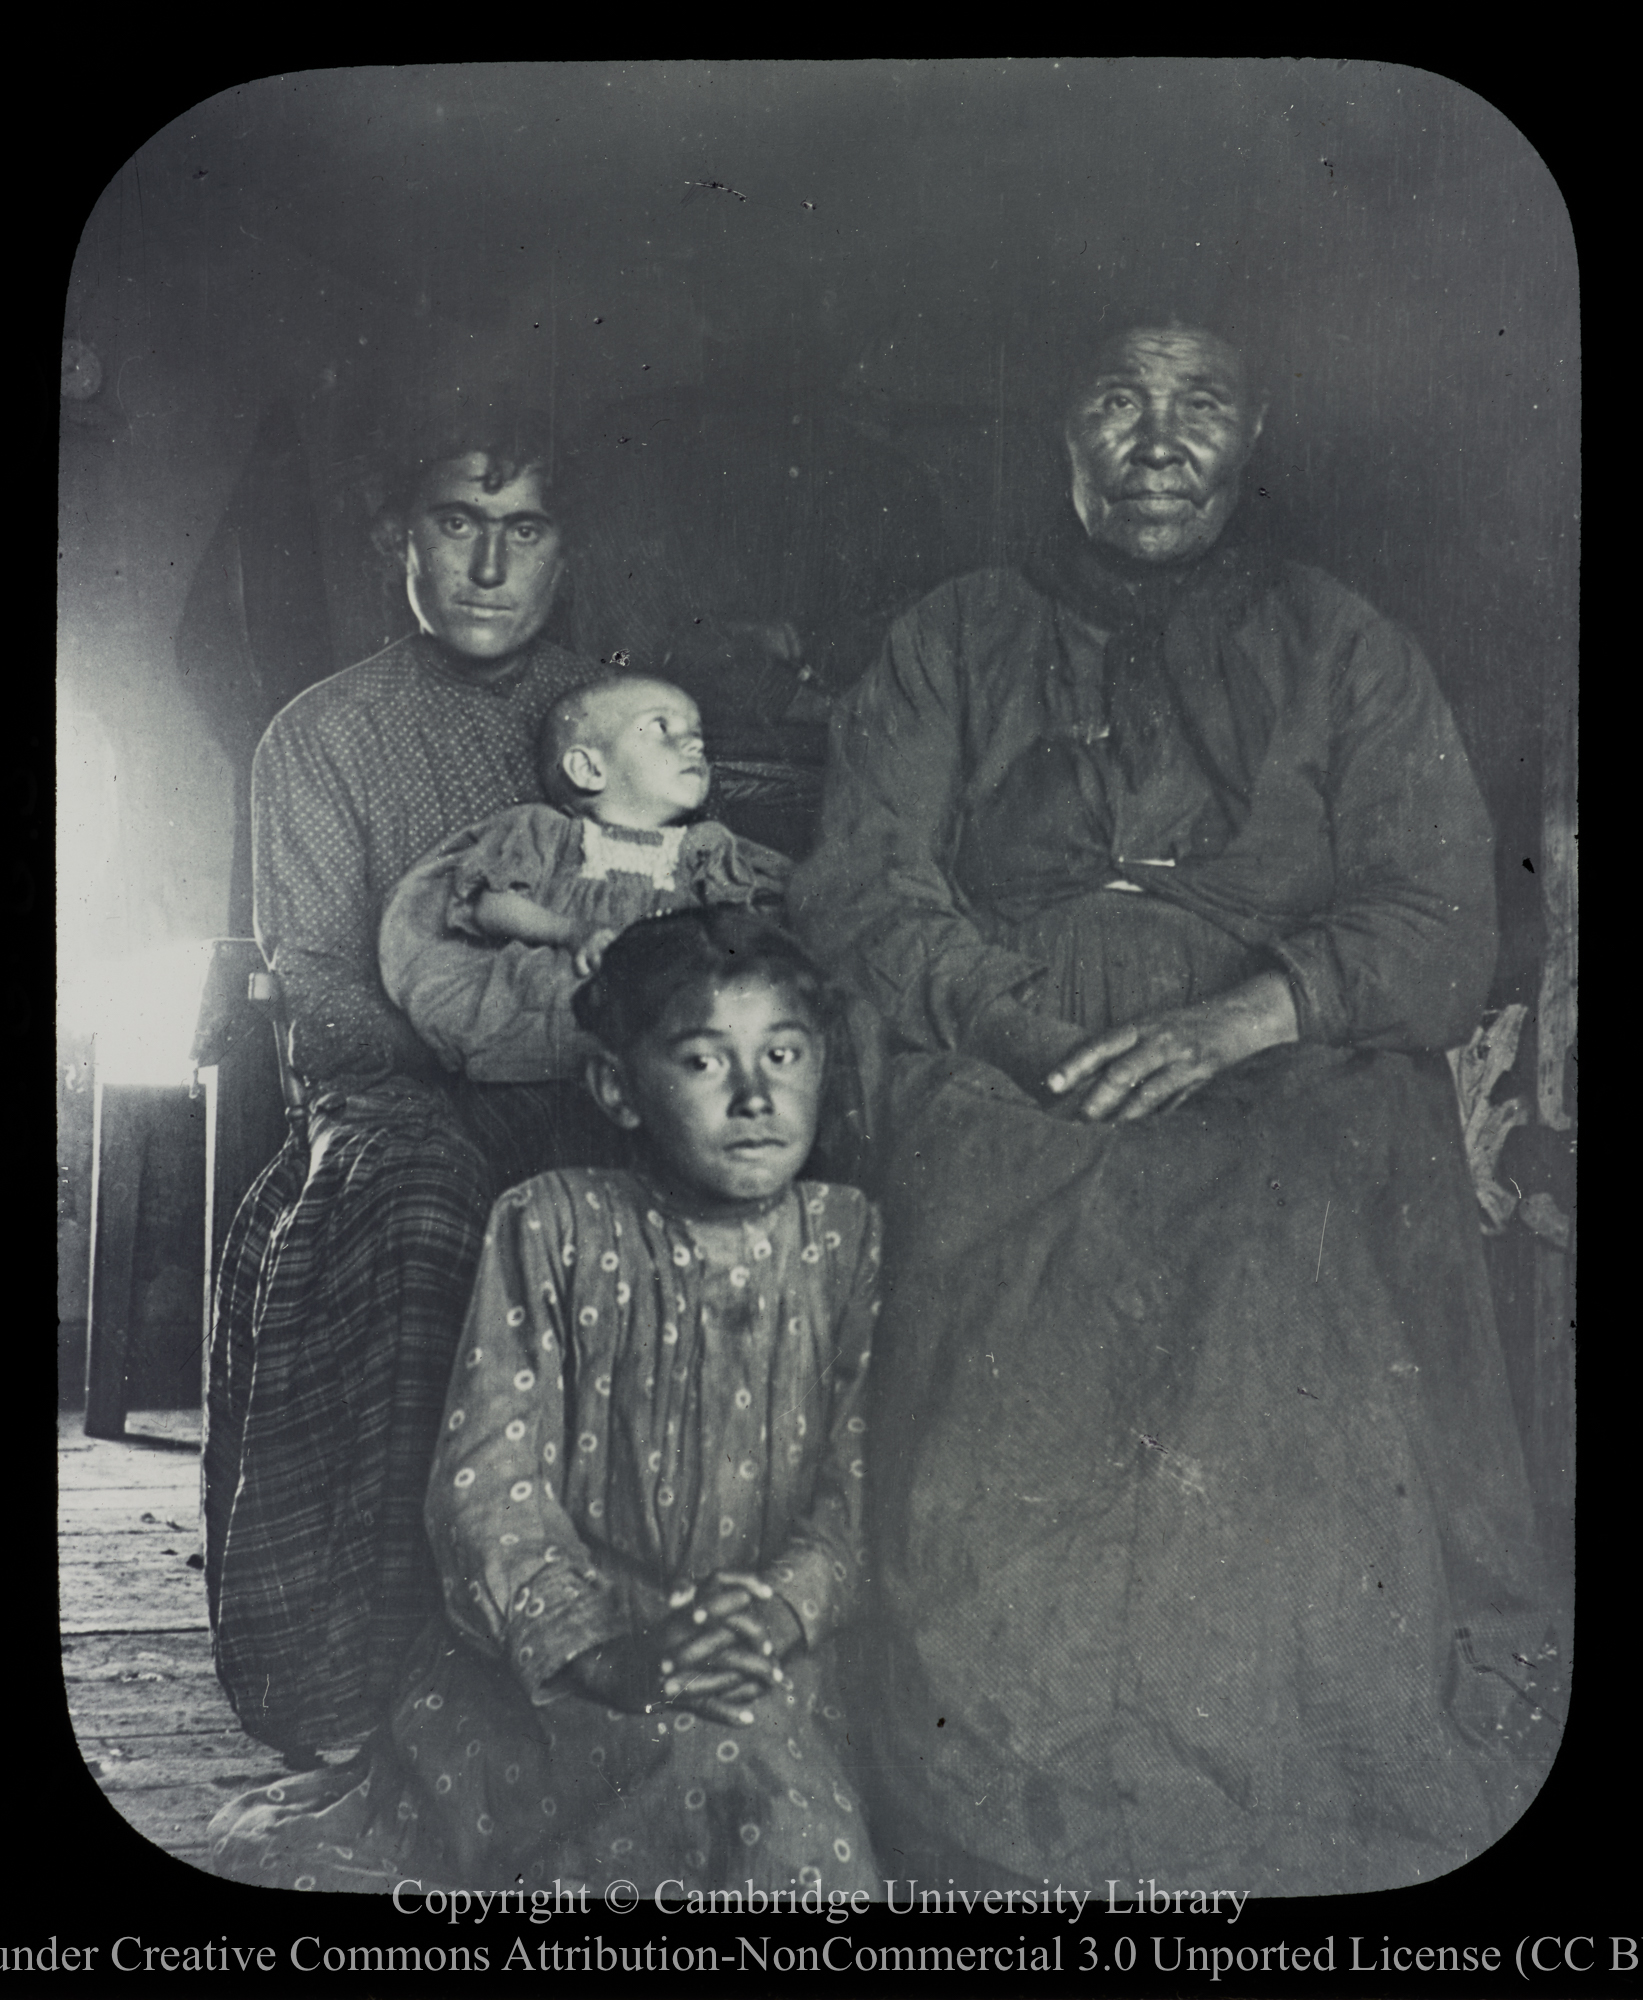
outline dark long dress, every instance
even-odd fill
[[[1443,1049],[1474,1026],[1493,964],[1490,830],[1444,702],[1409,638],[1325,575],[1225,551],[1184,580],[1162,614],[1121,634],[1065,559],[1032,575],[989,571],[944,587],[902,620],[836,729],[821,847],[793,885],[800,929],[889,1022],[891,1056],[876,1118],[887,1249],[871,1493],[882,1811],[937,1853],[1029,1879],[1235,1883],[1269,1896],[1385,1887],[1442,1874],[1499,1837],[1544,1775],[1554,1725],[1534,1700],[1548,1630],[1538,1552]],[[1226,1072],[1177,1110],[1130,1126],[1088,1126],[1054,1115],[1039,1086],[1057,1058],[1094,1032],[1216,993],[1273,968],[1288,974],[1303,1039]]]

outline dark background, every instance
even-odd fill
[[[1454,706],[1497,822],[1503,942],[1494,1000],[1536,1002],[1542,945],[1542,714],[1572,699],[1576,589],[1578,292],[1572,229],[1550,171],[1505,114],[1460,82],[1414,67],[1319,60],[1170,58],[840,63],[462,64],[310,70],[243,83],[187,108],[120,165],[87,219],[67,292],[64,336],[96,350],[97,393],[62,399],[59,624],[62,963],[249,928],[245,802],[252,747],[285,698],[410,629],[403,587],[368,546],[380,445],[428,394],[514,382],[553,415],[556,467],[604,517],[563,635],[607,657],[672,609],[796,623],[834,686],[868,664],[887,616],[950,573],[1019,554],[1063,492],[1050,423],[1066,363],[1105,328],[1169,311],[1210,323],[1252,350],[1273,399],[1243,504],[1266,511],[1284,547],[1342,577],[1417,634]],[[137,1319],[175,1332],[146,1350],[183,1401],[193,1396],[197,1116],[148,1165]],[[83,1325],[90,1126],[75,1046],[60,1067],[62,1313]],[[1496,1294],[1510,1320],[1529,1277],[1502,1264]]]
[[[1466,86],[1418,68],[1356,62],[1165,58],[1021,62],[440,65],[302,71],[225,90],[158,131],[113,178],[87,223],[68,296],[65,333],[97,348],[104,387],[64,412],[62,684],[105,775],[65,770],[65,799],[99,821],[76,875],[85,938],[106,952],[227,929],[236,767],[286,686],[347,664],[406,627],[403,593],[364,554],[372,431],[430,387],[505,377],[525,382],[563,425],[568,461],[618,483],[647,440],[631,398],[740,398],[751,412],[843,410],[924,480],[929,497],[902,593],[1016,549],[1052,491],[1041,420],[1066,355],[1099,328],[1163,307],[1208,320],[1261,354],[1274,397],[1247,504],[1271,510],[1295,554],[1332,570],[1418,634],[1456,708],[1500,827],[1507,937],[1497,998],[1533,995],[1541,702],[1571,656],[1575,581],[1577,284],[1570,224],[1552,176],[1514,125]],[[241,660],[211,626],[225,516],[236,513],[255,543],[241,596],[281,636],[279,660]],[[176,641],[194,587],[193,649]]]
[[[1496,815],[1506,936],[1495,998],[1534,1001],[1540,943],[1542,711],[1572,696],[1577,569],[1579,311],[1573,233],[1554,178],[1510,119],[1464,84],[1416,67],[1328,61],[1127,59],[1001,63],[441,65],[310,70],[233,86],[161,123],[170,65],[117,80],[49,151],[50,177],[70,186],[101,144],[112,180],[59,226],[85,229],[66,294],[64,335],[97,348],[100,391],[63,408],[59,578],[61,905],[65,945],[104,956],[229,928],[237,769],[279,678],[340,668],[409,625],[401,594],[364,556],[368,443],[384,412],[455,376],[524,378],[555,408],[576,463],[615,463],[635,435],[628,399],[735,387],[752,404],[863,411],[928,472],[942,509],[933,565],[1006,557],[1029,530],[1043,461],[1042,404],[1064,354],[1094,329],[1165,304],[1257,344],[1276,394],[1247,503],[1270,507],[1296,555],[1322,563],[1417,633],[1454,705]],[[1448,1938],[1517,1928],[1626,1930],[1613,1843],[1584,1841],[1595,1765],[1563,1758],[1520,1833],[1462,1876],[1395,1898],[1399,1923],[1421,1930],[1412,1898]],[[155,1314],[192,1312],[182,1209],[197,1191],[191,1112],[177,1104],[148,1229]],[[178,1882],[135,1837],[74,1904],[158,1935]],[[61,1089],[63,1311],[83,1310],[88,1092]],[[186,610],[207,629],[248,536],[263,620],[285,652],[259,668],[238,630],[179,659]],[[1550,58],[1512,76],[1516,106],[1587,105],[1590,80]],[[1493,1269],[1505,1331],[1527,1329],[1528,1233]],[[64,1924],[66,1877],[47,1843],[38,1927]],[[157,109],[128,160],[109,143],[142,103]],[[1587,1648],[1587,1710],[1618,1713],[1589,1678],[1603,1648]],[[1381,1929],[1344,1904],[1336,1929]],[[56,1713],[62,1684],[46,1658],[46,1707]],[[60,1790],[73,1757],[40,1769]]]

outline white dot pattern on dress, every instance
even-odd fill
[[[589,1169],[528,1183],[525,1203],[498,1220],[495,1259],[480,1271],[495,1316],[475,1318],[477,1373],[463,1376],[461,1439],[444,1443],[447,1511],[443,1534],[463,1562],[451,1614],[461,1628],[498,1646],[517,1669],[564,1660],[557,1622],[607,1588],[602,1550],[675,1581],[743,1566],[783,1582],[813,1644],[829,1634],[861,1583],[860,1488],[849,1480],[845,1438],[859,1451],[866,1426],[853,1405],[866,1329],[867,1204],[852,1191],[821,1198],[812,1184],[788,1207],[749,1223],[678,1221],[633,1199],[631,1176]],[[801,1556],[777,1563],[782,1508],[818,1508]],[[503,1824],[501,1763],[468,1809],[468,1839],[482,1804]],[[723,1832],[749,1825],[774,1838],[754,1790]],[[561,1331],[570,1337],[562,1372],[520,1366],[523,1355],[549,1355]],[[782,1856],[789,1870],[822,1858],[838,1826],[821,1822],[810,1855]],[[637,1723],[647,1737],[689,1729],[689,1713]],[[703,1743],[713,1770],[738,1756],[735,1737]],[[465,1769],[461,1741],[440,1757],[447,1771]],[[564,1254],[573,1214],[580,1246],[573,1264]],[[792,1707],[793,1691],[776,1689],[769,1705]],[[818,1488],[814,1469],[833,1467]]]

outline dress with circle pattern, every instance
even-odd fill
[[[876,1303],[880,1224],[871,1203],[853,1189],[801,1182],[754,1219],[708,1223],[677,1214],[632,1174],[586,1169],[542,1176],[502,1197],[493,1214],[431,1476],[426,1519],[445,1589],[446,1617],[413,1649],[389,1735],[375,1746],[367,1771],[320,1771],[237,1799],[211,1825],[211,1864],[221,1874],[275,1886],[387,1889],[407,1870],[430,1882],[493,1887],[630,1878],[646,1891],[669,1876],[691,1885],[878,1887],[852,1779],[830,1638],[852,1613],[866,1575],[862,1523],[865,1375]],[[663,1616],[670,1591],[724,1568],[758,1571],[793,1609],[807,1644],[787,1662],[789,1682],[756,1700],[752,1726],[728,1728],[676,1709],[634,1716],[589,1702],[556,1677],[579,1652]]]

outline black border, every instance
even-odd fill
[[[1614,1482],[1630,1442],[1614,1360],[1593,1342],[1582,1371],[1579,1647],[1565,1748],[1541,1793],[1509,1836],[1467,1867],[1430,1885],[1364,1897],[1251,1902],[1235,1928],[1102,1918],[1084,1929],[1098,1940],[1102,1970],[1083,1972],[1072,1926],[1050,1920],[892,1918],[881,1909],[839,1928],[789,1917],[756,1933],[794,1948],[848,1935],[855,1945],[1045,1943],[1063,1933],[1061,1976],[956,1974],[933,1981],[943,1991],[1271,1994],[1502,1994],[1520,1989],[1597,1996],[1637,1990],[1637,1972],[1609,1970],[1607,1939],[1643,1931],[1628,1858],[1631,1709],[1617,1663],[1632,1656],[1619,1631],[1637,1560],[1613,1574],[1603,1520],[1635,1516]],[[73,1974],[75,1991],[94,1993],[155,1976],[188,1990],[366,1994],[463,1992],[493,1982],[515,1931],[537,1946],[601,1935],[608,1945],[679,1942],[728,1948],[752,1923],[589,1915],[538,1927],[495,1919],[465,1929],[467,1942],[490,1947],[491,1971],[369,1976],[294,1972],[285,1955],[297,1934],[318,1932],[327,1943],[443,1944],[464,1932],[392,1915],[372,1898],[290,1896],[219,1882],[161,1853],[125,1824],[83,1767],[68,1721],[56,1636],[54,1484],[43,1461],[55,1442],[43,1413],[55,1405],[53,1347],[28,1306],[21,1312],[23,1477],[10,1689],[20,1746],[2,1943],[101,1942],[100,1970]],[[49,123],[18,162],[13,215],[24,237],[17,275],[44,273],[49,308],[38,373],[48,379],[78,235],[104,186],[147,138],[209,96],[264,76],[343,66],[336,58],[280,65],[174,53],[181,26],[152,22],[160,63],[98,50],[54,82],[20,86],[54,93]],[[1592,132],[1626,113],[1573,38],[1501,27],[1522,49],[1439,60],[1384,56],[1447,77],[1492,103],[1534,147],[1561,189],[1581,249],[1599,242]],[[22,674],[23,714],[9,746],[17,842],[6,982],[15,1041],[26,1051],[38,1023],[50,1024],[51,909],[45,886],[53,737],[41,680]],[[1336,1937],[1334,1974],[1230,1974],[1213,1983],[1149,1968],[1152,1929],[1202,1945],[1256,1945]],[[277,1946],[273,1970],[241,1975],[119,1974],[107,1968],[108,1947],[124,1931],[179,1944],[220,1939]],[[1496,1943],[1506,1948],[1499,1974],[1378,1976],[1351,1972],[1346,1939],[1357,1933],[1371,1958],[1383,1932],[1402,1943]],[[806,1975],[738,1971],[735,1991],[901,1990],[909,1978],[862,1970]],[[1520,1938],[1592,1936],[1593,1969],[1519,1973],[1511,1957]],[[33,1292],[32,1174],[24,1166],[10,1208],[23,1240],[26,1297]],[[24,416],[55,437],[54,409],[29,364]],[[1111,1969],[1111,1941],[1127,1930],[1140,1947],[1132,1975]],[[611,1989],[611,1977],[536,1971],[571,1992]],[[1625,251],[1583,261],[1584,299]],[[647,1989],[683,1975],[670,1971],[641,1977]],[[1599,323],[1602,304],[1583,313],[1583,328]],[[1608,1336],[1625,1346],[1629,1315]]]

